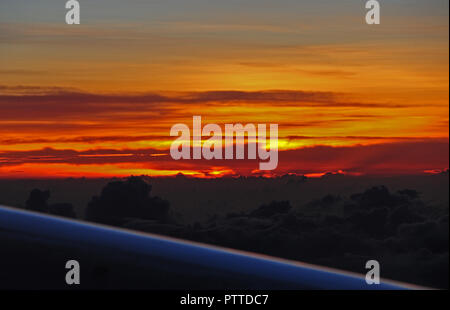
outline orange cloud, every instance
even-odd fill
[[[161,153],[157,150],[151,149],[96,149],[83,151],[67,150],[57,150],[50,148],[40,150],[0,152],[0,175],[4,177],[28,177],[41,174],[48,175],[50,171],[55,176],[124,176],[132,174],[144,174],[158,176],[174,175],[181,173],[202,177],[208,177],[228,175],[249,175],[260,174],[257,170],[258,164],[257,160],[194,160],[174,161],[168,153]],[[422,141],[387,143],[362,146],[341,147],[319,146],[290,150],[280,151],[278,168],[270,175],[280,175],[291,173],[310,175],[320,175],[327,172],[340,171],[354,175],[369,174],[395,175],[400,174],[420,174],[426,171],[442,170],[448,168],[449,148],[448,139],[431,139]]]

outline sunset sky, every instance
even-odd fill
[[[296,173],[312,175],[340,171],[351,174],[406,174],[427,173],[448,169],[449,153],[449,31],[448,0],[407,0],[381,1],[381,25],[366,25],[364,1],[360,0],[270,0],[129,0],[81,0],[81,25],[65,25],[65,1],[47,0],[37,1],[1,0],[0,5],[0,178],[151,175],[162,176],[182,173],[200,177],[259,174],[257,161],[173,161],[168,152],[171,143],[170,128],[177,123],[192,125],[193,115],[202,115],[203,124],[250,123],[279,123],[279,166],[272,174]]]

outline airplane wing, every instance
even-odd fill
[[[209,289],[260,289],[265,290],[330,289],[349,290],[371,289],[393,290],[418,288],[411,285],[383,280],[380,285],[368,285],[362,275],[239,251],[166,237],[105,226],[12,208],[0,206],[0,289],[75,289],[65,283],[65,276],[68,271],[65,267],[67,260],[77,260],[80,265],[80,284],[76,288],[87,289],[176,289],[180,290]]]

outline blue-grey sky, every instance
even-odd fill
[[[80,0],[84,22],[140,22],[186,20],[224,22],[248,18],[253,21],[258,18],[260,21],[280,23],[304,19],[309,20],[313,17],[322,20],[330,17],[351,16],[359,18],[364,11],[364,0],[272,0],[129,0]],[[0,5],[0,22],[41,22],[50,23],[63,21],[66,0],[1,0]],[[449,2],[445,0],[379,0],[384,15],[388,20],[397,16],[423,17],[427,16],[448,17],[448,10]]]

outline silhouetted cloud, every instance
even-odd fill
[[[33,189],[30,193],[29,197],[26,201],[26,208],[29,210],[38,212],[47,213],[60,216],[72,218],[77,218],[72,204],[68,203],[63,203],[47,204],[50,197],[50,191],[46,190],[44,191],[37,189]]]
[[[86,220],[132,229],[245,250],[363,273],[366,260],[377,259],[382,265],[384,277],[435,287],[448,288],[448,247],[449,213],[448,206],[431,204],[421,200],[421,193],[412,189],[404,189],[394,192],[385,186],[375,186],[354,194],[342,195],[327,194],[320,198],[294,206],[289,200],[276,200],[253,207],[249,206],[240,195],[228,189],[231,184],[239,185],[239,189],[258,193],[258,188],[269,194],[272,186],[280,186],[284,193],[307,185],[312,181],[300,176],[289,175],[275,179],[249,178],[206,180],[194,180],[181,176],[165,181],[175,195],[188,192],[194,195],[202,195],[202,191],[213,191],[221,187],[227,188],[226,201],[219,201],[220,205],[226,208],[228,202],[233,202],[235,212],[211,213],[208,219],[202,220],[198,219],[192,223],[177,220],[177,214],[169,211],[169,202],[151,195],[151,177],[131,177],[125,180],[114,180],[106,185],[99,196],[92,197],[86,209]],[[26,202],[26,207],[31,210],[65,216],[74,217],[72,204],[48,204],[50,192],[34,189]],[[182,203],[182,210],[188,214],[208,210],[209,205],[189,204],[188,197]],[[331,182],[340,182],[348,178],[344,175],[331,175],[318,181],[325,186]],[[436,182],[449,176],[433,176]]]
[[[292,208],[289,201],[275,201],[252,210],[229,214],[225,216],[213,216],[207,221],[189,225],[167,221],[163,222],[135,219],[127,220],[120,224],[124,227],[245,250],[351,270],[363,273],[366,260],[377,259],[382,263],[384,276],[425,285],[440,287],[448,287],[448,280],[446,276],[448,268],[443,259],[448,256],[448,210],[436,209],[430,214],[430,207],[420,200],[417,192],[407,189],[393,193],[385,186],[377,186],[348,197],[327,195],[302,207]],[[123,212],[135,205],[122,203]],[[107,216],[110,211],[105,208],[103,212]],[[438,264],[439,269],[433,268],[433,264]],[[429,268],[417,270],[417,266]],[[398,267],[400,260],[403,267]]]
[[[161,221],[167,219],[169,208],[169,203],[157,197],[150,197],[152,186],[143,179],[131,176],[128,180],[111,182],[103,189],[100,196],[94,196],[87,207],[86,214],[88,220],[109,224],[114,224],[121,223],[128,218],[134,218]]]

